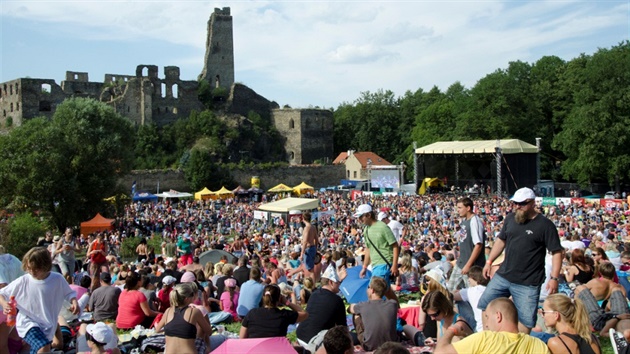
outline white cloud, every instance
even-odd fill
[[[56,32],[65,38],[88,39],[100,46],[116,47],[116,43],[154,43],[172,65],[180,66],[185,79],[195,79],[202,68],[205,49],[207,21],[214,8],[230,6],[233,18],[236,78],[270,99],[295,106],[321,105],[334,106],[343,101],[353,101],[361,91],[391,89],[398,95],[421,87],[428,91],[434,84],[444,89],[457,80],[470,87],[480,78],[514,60],[535,61],[544,55],[554,55],[560,47],[567,60],[583,52],[592,53],[598,47],[607,47],[627,38],[629,17],[628,2],[621,0],[609,2],[557,1],[399,1],[395,2],[321,1],[290,2],[278,1],[243,1],[222,3],[202,1],[16,1],[4,0],[0,9],[1,19],[17,19],[42,32]],[[146,53],[124,52],[130,74],[140,61],[146,61]],[[101,77],[101,72],[110,72],[105,57],[102,62],[88,64],[91,77]],[[14,63],[3,62],[0,74],[3,82],[26,74],[13,74]],[[13,51],[20,48],[6,39],[12,29],[3,24],[3,53],[10,44]],[[76,57],[87,49],[66,47],[59,51]],[[69,68],[48,68],[54,78]],[[597,42],[599,35],[618,39],[611,43]],[[175,53],[173,48],[190,48],[186,55]]]

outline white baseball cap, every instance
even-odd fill
[[[518,203],[523,202],[527,200],[534,200],[536,197],[534,192],[532,189],[525,187],[518,189],[510,200]]]
[[[330,264],[322,275],[323,276],[320,277],[329,279],[331,281],[335,282],[340,283],[340,281],[334,264]]]
[[[382,221],[382,220],[387,218],[389,217],[387,213],[382,211],[380,212],[379,213],[377,219],[378,221]]]
[[[357,208],[355,213],[353,216],[356,218],[358,218],[363,215],[367,213],[372,212],[372,207],[368,204],[362,204]]]
[[[170,285],[176,282],[176,278],[172,276],[166,276],[162,279],[162,283],[165,285]]]
[[[87,325],[86,330],[94,340],[100,344],[105,344],[109,343],[112,339],[113,335],[113,330],[109,326],[102,322],[98,322],[96,323]]]

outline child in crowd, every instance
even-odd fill
[[[482,311],[477,306],[481,296],[485,290],[489,280],[483,276],[483,269],[477,265],[470,268],[468,275],[470,287],[462,289],[454,293],[454,299],[458,305],[459,312],[465,319],[469,323],[475,327],[475,332],[479,332],[483,331],[482,316]],[[469,304],[474,314],[474,322],[469,313],[463,311],[464,304],[460,302],[465,302]]]
[[[232,278],[225,279],[225,290],[220,298],[220,305],[222,311],[230,313],[235,321],[239,320],[238,314],[236,312],[236,308],[238,303],[239,293],[236,289],[237,285],[236,280]]]
[[[70,311],[75,314],[79,314],[79,306],[75,293],[61,274],[51,272],[52,264],[51,255],[45,247],[36,247],[29,250],[23,257],[22,266],[27,273],[0,290],[0,305],[4,309],[4,313],[8,314],[10,310],[8,304],[11,296],[15,296],[18,310],[16,325],[18,333],[30,347],[30,354],[50,352],[52,340],[55,334],[59,314],[64,300],[71,302]]]

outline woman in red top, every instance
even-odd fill
[[[120,295],[118,303],[118,314],[116,318],[116,327],[119,329],[132,329],[139,324],[146,328],[150,328],[153,321],[158,312],[152,311],[144,294],[138,290],[141,286],[140,277],[136,272],[130,272],[125,281],[125,289]]]

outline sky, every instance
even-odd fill
[[[208,20],[214,8],[230,7],[233,20],[235,81],[246,85],[268,99],[295,108],[319,107],[335,108],[344,103],[353,103],[365,91],[390,90],[398,97],[408,91],[429,90],[435,85],[443,91],[457,81],[470,89],[481,78],[517,60],[534,63],[544,56],[554,55],[568,61],[582,54],[593,54],[600,48],[609,48],[630,38],[630,0],[576,1],[464,1],[424,1],[418,0],[396,1],[196,1],[38,0],[0,0],[0,83],[24,77],[54,79],[59,85],[68,71],[88,72],[90,81],[102,82],[106,73],[134,75],[137,64],[159,65],[159,77],[164,78],[164,66],[179,66],[182,80],[196,80],[203,68]]]

